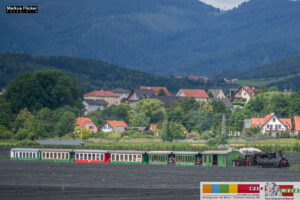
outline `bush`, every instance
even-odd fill
[[[23,140],[25,141],[18,142],[16,146],[28,147],[32,147],[37,146],[37,143],[33,141],[29,140]]]
[[[111,134],[110,138],[114,140],[120,140],[121,138],[121,133],[117,132],[115,132]]]
[[[28,136],[28,131],[25,129],[19,129],[16,135],[15,134],[15,139],[19,140],[23,140],[27,138]]]
[[[251,136],[249,137],[257,135],[260,133],[260,128],[250,128],[246,130],[246,135]]]
[[[282,133],[280,137],[281,138],[290,138],[291,136],[289,131],[286,131],[282,132]]]

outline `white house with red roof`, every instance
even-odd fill
[[[98,130],[97,126],[93,123],[91,119],[87,117],[78,117],[75,122],[76,125],[80,127],[80,129],[83,129],[84,128],[93,132],[98,132]]]
[[[198,101],[200,101],[205,102],[209,100],[209,97],[205,90],[201,89],[181,89],[177,92],[176,96],[187,97],[192,97],[196,99]]]
[[[120,95],[114,93],[110,91],[106,91],[100,90],[102,91],[95,91],[85,94],[84,97],[85,100],[89,99],[94,100],[103,100],[107,102],[108,104],[108,106],[115,105],[119,105],[120,103]]]
[[[252,128],[261,128],[261,132],[264,136],[266,134],[271,136],[276,137],[280,136],[284,131],[289,131],[291,135],[293,128],[291,120],[292,119],[286,118],[277,118],[274,113],[270,113],[263,118],[251,118]]]
[[[300,133],[300,116],[294,116],[294,134],[297,135]]]
[[[125,131],[128,127],[128,125],[123,121],[108,120],[104,122],[99,128],[101,131],[106,132],[121,132]]]
[[[245,103],[248,103],[250,100],[255,94],[255,92],[260,91],[262,90],[260,89],[251,88],[248,86],[242,86],[234,93],[233,98],[234,99],[240,99],[238,100],[244,99],[246,100]]]
[[[140,86],[139,89],[147,90],[151,90],[155,92],[157,96],[158,94],[158,93],[161,89],[165,92],[166,96],[172,96],[172,95],[168,90],[166,87],[154,87],[144,86]]]

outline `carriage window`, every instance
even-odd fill
[[[101,160],[104,160],[104,154],[101,154]]]
[[[129,161],[132,161],[132,155],[129,155]]]
[[[45,158],[45,153],[43,152],[42,156],[43,155],[42,157]]]
[[[87,160],[87,154],[84,154],[84,160]]]
[[[88,154],[88,160],[91,160],[91,154]]]
[[[115,161],[115,154],[112,154],[112,161]]]
[[[123,155],[120,155],[120,161],[123,161]]]
[[[27,151],[26,156],[27,159],[29,157],[29,153]]]
[[[36,156],[36,153],[33,153],[33,158],[37,157]]]
[[[222,155],[222,162],[225,163],[225,157],[226,159],[225,155]]]
[[[54,159],[56,159],[57,155],[57,153],[54,153]]]
[[[47,153],[47,158],[49,158],[49,153]]]
[[[68,159],[68,153],[66,153],[66,159]]]
[[[81,153],[78,155],[80,156],[80,160],[83,160],[83,154]]]
[[[205,154],[204,157],[204,162],[207,162],[207,159]]]
[[[116,155],[116,161],[119,161],[119,155]]]
[[[92,160],[95,160],[95,154],[92,154]]]
[[[15,157],[18,158],[18,154],[19,153],[15,152]]]
[[[139,160],[141,157],[141,155],[138,155]]]
[[[209,156],[209,164],[211,161],[211,155],[207,155]]]
[[[136,155],[133,155],[133,160],[135,163],[136,159]]]
[[[53,156],[53,153],[50,153],[50,157],[52,160]]]
[[[127,161],[128,161],[128,155],[123,156],[125,157],[124,160]]]

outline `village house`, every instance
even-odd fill
[[[153,90],[156,94],[157,96],[158,94],[158,93],[161,89],[165,92],[166,96],[172,96],[172,95],[168,90],[166,87],[152,87],[144,86],[140,86],[139,89],[148,90]]]
[[[112,92],[119,95],[120,96],[120,100],[121,102],[128,98],[130,91],[122,88],[118,88],[111,90]]]
[[[199,78],[199,77],[195,75],[192,75],[188,76],[188,79],[191,80],[198,80]]]
[[[128,127],[128,125],[123,121],[108,120],[104,122],[99,128],[100,131],[107,132],[124,132]]]
[[[106,100],[98,99],[97,100],[91,99],[85,99],[83,102],[84,107],[85,111],[84,114],[86,115],[91,112],[94,111],[98,110],[102,110],[108,106],[108,102],[104,101]]]
[[[277,118],[274,113],[270,113],[263,118],[251,118],[251,128],[260,128],[263,135],[269,135],[275,137],[280,137],[283,132],[287,131],[291,134],[293,126],[292,128],[292,126],[291,119],[285,118]],[[249,125],[244,125],[244,127],[249,127]]]
[[[209,89],[208,91],[208,95],[210,93],[212,96],[212,98],[219,99],[221,99],[226,98],[225,94],[224,94],[222,89]]]
[[[120,103],[120,95],[114,93],[110,91],[106,91],[100,90],[102,91],[95,91],[88,93],[84,95],[84,100],[89,100],[87,99],[96,100],[103,100],[107,102],[108,104],[108,106],[115,105],[119,105]]]
[[[194,100],[205,102],[209,100],[209,97],[205,91],[206,90],[200,89],[181,89],[177,92],[176,96],[187,97],[192,97],[196,99]]]
[[[151,130],[157,138],[159,135],[159,133],[157,129],[157,124],[150,124],[150,126],[149,130]]]
[[[75,122],[76,125],[79,126],[80,129],[83,129],[84,128],[93,132],[98,132],[98,128],[97,127],[92,121],[92,120],[87,117],[78,117]]]
[[[133,89],[130,93],[127,99],[127,100],[132,108],[135,108],[138,101],[142,100],[143,99],[150,98],[154,98],[156,97],[156,93],[152,90],[137,89]]]
[[[157,99],[161,101],[162,102],[163,102],[165,108],[170,108],[171,106],[174,102],[179,100],[183,98],[184,97],[176,96],[156,96],[155,99]]]
[[[294,116],[294,134],[297,135],[300,133],[300,116]]]
[[[233,98],[235,100],[240,100],[245,99],[245,103],[248,103],[250,100],[255,94],[255,92],[260,91],[262,90],[260,89],[251,88],[248,86],[243,86],[241,87],[234,93]]]

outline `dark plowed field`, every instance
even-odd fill
[[[60,163],[35,161],[20,161],[0,160],[0,199],[79,199],[83,200],[92,199],[177,199],[199,199],[199,181],[300,181],[300,171],[285,169],[257,168],[255,167],[220,168],[167,166],[139,165],[99,164],[88,164]]]

